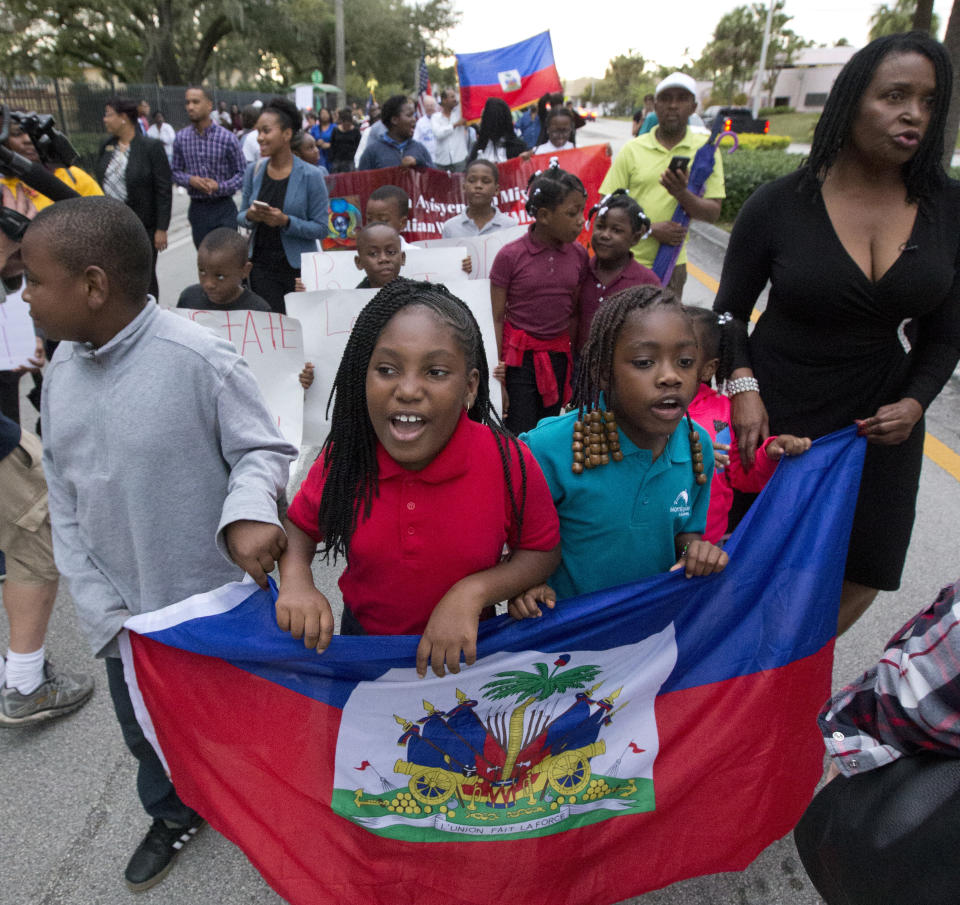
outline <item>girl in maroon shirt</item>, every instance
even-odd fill
[[[505,386],[504,405],[506,426],[516,434],[532,429],[544,417],[557,414],[571,396],[572,361],[571,334],[577,330],[579,287],[587,262],[587,251],[576,241],[582,229],[586,194],[580,179],[554,165],[529,183],[526,211],[535,221],[527,235],[501,248],[490,271],[493,316]]]

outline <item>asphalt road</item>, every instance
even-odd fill
[[[95,672],[98,687],[92,701],[78,713],[44,726],[0,732],[0,802],[0,905],[129,905],[133,898],[122,882],[123,866],[149,824],[136,798],[134,763],[124,746],[112,712],[103,671],[80,638],[68,592],[61,590],[48,636],[48,652],[62,667]],[[901,592],[881,595],[867,615],[837,643],[834,682],[839,687],[873,662],[891,634],[942,586],[960,575],[956,514],[960,508],[960,384],[955,377],[928,412],[928,431],[942,443],[941,458],[947,468],[925,459],[918,502],[918,516]],[[815,905],[821,901],[806,879],[789,836],[769,847],[746,871],[692,879],[630,901],[650,905]],[[208,828],[188,847],[172,873],[157,887],[136,897],[142,903],[265,905],[281,902],[233,845]],[[181,289],[195,280],[195,255],[185,220],[186,198],[177,195],[169,249],[158,259],[162,303],[173,305]],[[685,300],[709,306],[722,261],[724,233],[698,229],[691,238],[691,259],[702,279],[691,278]],[[611,141],[617,149],[629,136],[628,123],[605,121],[587,127],[579,142]],[[333,569],[316,568],[317,584],[334,600],[339,599]],[[6,624],[0,624],[0,649],[6,649]],[[32,427],[34,417],[28,410],[23,423]],[[620,864],[617,870],[642,869]]]

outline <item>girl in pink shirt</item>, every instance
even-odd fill
[[[747,472],[740,458],[736,437],[732,430],[730,398],[713,388],[714,377],[722,385],[730,376],[730,355],[733,346],[726,338],[726,322],[712,310],[688,305],[686,309],[693,323],[699,347],[699,386],[697,394],[688,409],[689,416],[708,432],[714,444],[716,466],[714,471],[704,539],[717,545],[728,532],[727,525],[734,489],[749,493],[759,493],[772,475],[779,460],[785,455],[799,455],[811,447],[810,439],[784,434],[769,437],[758,450],[753,467]]]

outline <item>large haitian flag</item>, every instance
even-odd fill
[[[723,574],[689,581],[677,572],[561,603],[541,619],[514,622],[505,616],[481,625],[477,663],[453,677],[417,679],[414,667],[415,637],[337,637],[321,656],[276,629],[272,594],[250,583],[236,584],[130,620],[122,646],[132,695],[146,730],[161,750],[180,795],[244,851],[276,891],[296,905],[352,901],[382,905],[483,905],[508,899],[530,905],[603,905],[696,875],[744,868],[762,849],[794,827],[821,776],[823,749],[814,717],[829,694],[837,606],[865,442],[850,429],[820,440],[803,456],[784,461],[729,543],[730,563]]]
[[[462,115],[468,121],[479,121],[486,100],[491,97],[501,98],[514,110],[538,101],[542,95],[562,91],[562,86],[556,69],[549,30],[528,39],[503,47],[488,51],[456,55],[456,67],[459,84]]]

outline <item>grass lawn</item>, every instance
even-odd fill
[[[768,117],[770,124],[770,134],[790,136],[792,142],[809,144],[812,139],[814,127],[819,119],[820,113],[791,113],[790,114],[774,115]]]

